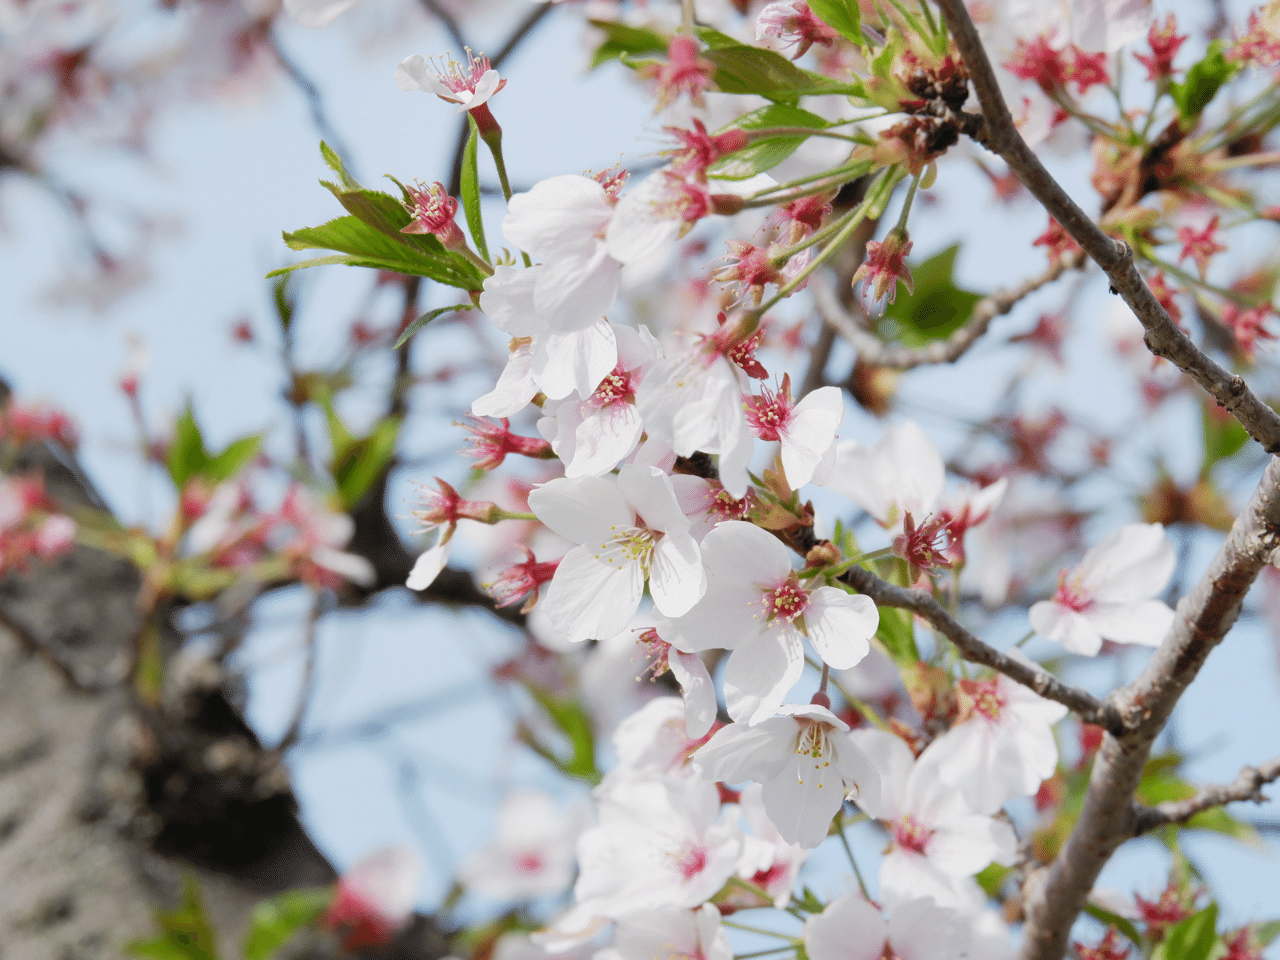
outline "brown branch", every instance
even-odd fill
[[[1250,800],[1256,803],[1265,803],[1268,799],[1260,788],[1280,778],[1280,757],[1258,767],[1245,767],[1230,785],[1211,784],[1203,787],[1193,796],[1184,800],[1163,802],[1153,807],[1134,805],[1134,834],[1139,835],[1167,825],[1184,823],[1198,813],[1234,802]]]
[[[848,340],[858,351],[860,359],[873,366],[902,370],[919,366],[954,362],[966,353],[986,332],[995,317],[1009,313],[1017,303],[1040,288],[1056,280],[1069,269],[1076,269],[1083,265],[1083,255],[1078,253],[1063,258],[1042,273],[1009,290],[1001,289],[979,301],[963,325],[946,338],[915,349],[886,343],[862,326],[839,302],[830,286],[820,277],[815,277],[811,285],[818,310],[825,322]]]
[[[1152,353],[1172,361],[1226,408],[1269,453],[1280,453],[1280,416],[1250,391],[1244,379],[1225,370],[1197,348],[1174,323],[1147,286],[1134,265],[1132,250],[1124,243],[1108,237],[1050,175],[1017,130],[997,83],[997,79],[963,0],[937,0],[970,74],[983,109],[984,127],[974,138],[1000,157],[1083,250],[1108,274],[1113,292],[1120,294],[1145,328],[1145,342]]]
[[[1152,745],[1183,692],[1194,679],[1209,654],[1236,621],[1247,591],[1280,544],[1280,460],[1272,457],[1259,484],[1203,576],[1179,602],[1171,630],[1135,682],[1113,693],[1107,704],[1120,713],[1127,731],[1118,736],[1108,732],[1095,760],[1080,818],[1052,865],[1032,876],[1024,889],[1025,917],[1022,960],[1058,960],[1065,955],[1070,929],[1104,865],[1121,844],[1135,835],[1136,817],[1132,802]]]
[[[1066,685],[1046,672],[999,652],[963,627],[935,598],[925,591],[894,586],[861,567],[853,567],[842,578],[860,592],[868,596],[879,605],[906,609],[923,618],[953,643],[965,660],[990,667],[1048,699],[1067,706],[1084,720],[1111,730],[1123,730],[1120,715],[1114,707],[1097,699],[1086,691]]]
[[[274,750],[276,755],[282,755],[296,744],[301,736],[303,724],[311,703],[314,691],[314,670],[317,657],[317,632],[319,621],[326,606],[323,592],[315,591],[304,629],[304,659],[301,686],[290,725]]]

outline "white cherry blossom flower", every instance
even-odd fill
[[[641,439],[643,424],[635,402],[636,391],[646,371],[658,354],[658,345],[648,330],[619,326],[614,330],[617,341],[618,362],[585,400],[569,397],[556,404],[543,405],[544,416],[537,426],[551,444],[554,451],[566,465],[565,473],[567,477],[598,476],[608,472],[632,452]]]
[[[1097,655],[1103,640],[1158,647],[1172,624],[1175,612],[1160,600],[1151,599],[1165,588],[1176,564],[1176,553],[1161,524],[1133,524],[1122,526],[1089,551],[1075,568],[1062,574],[1054,600],[1035,603],[1029,610],[1030,623],[1038,633],[1063,645],[1068,651],[1087,656]]]
[[[822,913],[807,919],[804,929],[805,950],[810,960],[879,960],[889,957],[899,960],[952,960],[967,956],[967,931],[956,915],[927,899],[917,899],[900,903],[886,914],[853,892],[830,903]]]
[[[706,568],[706,594],[687,614],[672,619],[671,643],[691,653],[718,647],[731,650],[724,683],[726,704],[733,719],[756,723],[773,716],[804,669],[803,639],[807,637],[822,660],[835,669],[845,669],[859,662],[869,651],[869,640],[879,626],[878,612],[869,597],[850,595],[841,589],[825,585],[810,589],[792,569],[789,551],[773,535],[746,521],[724,521],[713,528],[703,540],[702,555]]]
[[[574,887],[576,905],[555,921],[540,939],[550,949],[557,949],[595,934],[605,922],[664,908],[697,908],[715,895],[734,873],[743,842],[736,807],[722,807],[716,786],[696,776],[617,780],[615,790],[604,784],[596,790],[599,824],[583,832],[578,842],[579,877]]]
[[[916,424],[910,421],[888,427],[874,447],[865,447],[852,440],[837,444],[836,463],[828,487],[856,502],[883,526],[894,533],[900,532],[905,514],[910,511],[918,524],[936,510],[943,490],[945,470],[942,458],[930,440]]]
[[[403,92],[418,89],[434,94],[447,102],[457,104],[459,113],[481,107],[507,84],[492,67],[485,56],[476,57],[467,49],[467,63],[463,65],[451,60],[442,65],[427,60],[418,53],[406,57],[395,70],[394,81]],[[318,0],[305,0],[314,3]]]
[[[733,960],[733,951],[727,933],[722,926],[720,914],[714,905],[707,903],[695,910],[669,909],[644,912],[629,917],[619,923],[612,946],[596,953],[594,960]]]
[[[580,546],[571,549],[559,565],[541,604],[546,615],[573,640],[610,637],[626,628],[637,611],[648,579],[656,609],[668,617],[687,612],[704,593],[706,581],[698,545],[689,532],[689,521],[677,503],[670,478],[657,468],[630,464],[623,467],[617,477],[586,477],[551,480],[529,494],[530,509],[548,528]]]
[[[458,880],[471,890],[498,900],[531,900],[560,893],[568,887],[573,878],[576,839],[583,825],[581,809],[558,802],[541,790],[524,789],[512,792],[504,800],[498,812],[496,837],[493,843],[468,857],[459,869]]]
[[[885,823],[894,843],[882,862],[880,874],[881,893],[887,905],[928,896],[944,907],[959,907],[971,900],[967,880],[993,862],[1011,864],[1016,852],[1016,839],[1008,824],[973,812],[961,793],[941,779],[937,765],[943,754],[934,743],[917,759],[900,738],[880,730],[860,729],[849,734],[878,767],[881,779],[879,796],[866,798],[861,806],[870,816]]]
[[[808,858],[809,851],[798,844],[787,841],[767,814],[763,799],[763,784],[753,783],[740,792],[739,807],[752,832],[744,837],[743,849],[736,873],[742,879],[765,891],[772,899],[775,907],[782,910],[789,904],[799,871]],[[747,907],[764,905],[747,899],[740,905]]]
[[[348,949],[385,944],[412,916],[420,884],[421,865],[415,853],[407,847],[394,846],[380,849],[366,856],[342,874],[338,882],[334,897],[323,918],[323,924],[340,932]]]
[[[836,387],[823,387],[809,393],[797,403],[791,399],[789,374],[776,394],[762,387],[760,396],[751,396],[746,399],[746,419],[756,436],[765,440],[778,440],[781,445],[780,458],[789,485],[795,490],[812,481],[820,485],[825,482],[834,463],[836,434],[844,414],[844,404],[840,389]]]
[[[810,850],[822,842],[847,795],[859,803],[868,801],[875,807],[879,794],[879,776],[874,765],[847,734],[848,726],[825,707],[814,704],[783,704],[778,715],[751,726],[737,722],[721,729],[692,756],[693,767],[710,780],[732,783],[750,780],[763,784],[762,798],[765,810],[784,840]]]
[[[1045,699],[1001,674],[986,680],[961,680],[958,687],[959,715],[956,724],[934,743],[941,757],[937,770],[941,778],[961,790],[971,807],[978,813],[993,814],[1014,796],[1031,796],[1056,769],[1058,753],[1052,725],[1066,716],[1067,707]],[[1010,655],[1025,661],[1025,656],[1015,649]]]
[[[540,315],[534,306],[534,296],[541,266],[522,270],[499,265],[492,276],[486,279],[480,299],[480,307],[500,329],[513,337],[510,359],[494,391],[472,404],[472,412],[478,416],[510,416],[522,409],[539,390],[552,399],[563,399],[576,389],[581,396],[590,396],[608,372],[616,366],[618,358],[614,328],[600,317],[579,329],[564,331],[553,329]]]

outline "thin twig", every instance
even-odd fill
[[[459,56],[463,55],[469,46],[468,41],[462,33],[458,24],[451,13],[445,9],[435,0],[420,0],[424,8],[437,19],[441,22],[452,41],[460,48]]]
[[[1110,279],[1112,290],[1121,296],[1145,328],[1145,342],[1152,353],[1170,360],[1216,398],[1269,453],[1280,453],[1280,416],[1250,390],[1242,378],[1225,370],[1195,346],[1176,325],[1143,280],[1134,263],[1132,250],[1124,243],[1107,236],[1051,176],[1017,130],[998,85],[996,76],[963,0],[938,0],[952,35],[968,69],[982,107],[984,126],[972,135],[989,150],[999,155],[1017,177]]]
[[[1280,778],[1280,757],[1258,767],[1245,767],[1230,785],[1207,784],[1193,796],[1181,801],[1167,801],[1151,807],[1136,804],[1134,814],[1134,834],[1139,835],[1167,825],[1184,823],[1198,813],[1234,802],[1250,800],[1256,803],[1265,803],[1268,799],[1260,788]]]
[[[276,754],[283,754],[296,744],[301,736],[303,724],[314,693],[314,671],[316,659],[316,638],[318,624],[325,607],[325,593],[316,590],[304,629],[304,660],[301,686],[292,720],[283,737],[275,749]]]
[[[266,37],[266,44],[278,61],[285,72],[302,93],[307,102],[313,125],[322,138],[338,155],[349,170],[354,170],[353,157],[329,119],[324,107],[323,97],[318,87],[285,52],[274,30],[270,30]]]
[[[1087,722],[1109,729],[1122,729],[1120,715],[1114,707],[1099,700],[1086,691],[1065,684],[1043,671],[995,650],[965,628],[931,595],[925,591],[894,586],[861,567],[853,567],[842,576],[845,581],[880,605],[906,609],[921,617],[952,642],[966,660],[993,668],[1043,697],[1065,705]]]
[[[964,324],[947,337],[914,349],[884,342],[858,323],[840,303],[830,285],[821,278],[815,278],[811,284],[817,309],[827,325],[836,330],[857,349],[861,360],[873,366],[901,370],[911,369],[919,366],[954,362],[962,356],[985,334],[995,317],[1008,313],[1025,297],[1057,279],[1069,269],[1078,269],[1083,263],[1083,254],[1077,253],[1064,257],[1042,273],[1025,281],[1012,289],[1001,289],[979,301]]]

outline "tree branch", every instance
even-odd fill
[[[1066,685],[1049,674],[995,650],[965,628],[935,599],[925,591],[894,586],[861,567],[853,567],[842,577],[845,581],[880,605],[906,609],[923,618],[952,642],[966,660],[993,668],[1041,696],[1067,706],[1084,720],[1111,730],[1123,730],[1120,714],[1114,707],[1097,699],[1086,691]]]
[[[1262,792],[1262,787],[1280,778],[1280,757],[1258,767],[1245,767],[1230,785],[1211,784],[1204,787],[1195,795],[1182,801],[1167,801],[1153,807],[1134,805],[1134,835],[1140,835],[1170,824],[1184,823],[1198,813],[1233,802],[1251,800],[1256,803],[1265,803],[1268,799]]]
[[[1069,269],[1077,269],[1083,264],[1083,254],[1078,253],[1063,258],[1045,271],[1010,290],[1001,289],[979,301],[963,325],[946,338],[916,349],[885,343],[858,323],[839,302],[830,286],[820,277],[815,277],[811,285],[816,306],[824,321],[852,343],[863,361],[874,366],[902,370],[928,365],[954,362],[966,353],[986,332],[994,317],[1009,313],[1017,303],[1038,289],[1056,280]]]
[[[1172,361],[1226,408],[1269,453],[1280,453],[1280,416],[1250,390],[1242,378],[1224,369],[1197,348],[1174,323],[1138,273],[1129,246],[1106,235],[1049,174],[1017,130],[997,83],[995,75],[963,0],[937,0],[979,96],[985,124],[974,138],[1000,157],[1083,250],[1108,274],[1113,292],[1120,294],[1145,328],[1145,342],[1152,353]]]
[[[1179,602],[1172,628],[1139,677],[1110,696],[1108,706],[1118,711],[1127,731],[1118,736],[1108,732],[1096,758],[1080,818],[1052,865],[1032,876],[1023,891],[1026,913],[1022,960],[1058,960],[1065,955],[1070,929],[1100,871],[1121,844],[1136,834],[1136,816],[1132,802],[1153,743],[1183,692],[1194,679],[1209,654],[1234,624],[1250,586],[1280,545],[1280,459],[1271,457],[1259,484],[1203,576]]]

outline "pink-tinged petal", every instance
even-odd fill
[[[502,224],[503,234],[521,249],[538,258],[549,261],[574,252],[593,249],[598,243],[598,236],[607,226],[614,212],[600,183],[590,178],[578,175],[561,175],[541,181],[530,190],[512,197]]]
[[[836,587],[822,586],[811,592],[809,605],[804,614],[806,633],[821,659],[835,669],[847,669],[857,664],[870,652],[869,640],[878,629],[879,617],[876,606],[870,598],[862,595],[851,595]]]
[[[565,633],[570,641],[613,637],[626,629],[637,610],[643,595],[644,577],[639,564],[607,564],[595,559],[596,549],[587,546],[572,549],[560,563],[540,605],[553,624]]]
[[[818,389],[807,395],[797,404],[781,438],[781,457],[784,470],[792,488],[796,489],[810,482],[818,466],[835,443],[837,431],[844,414],[843,399],[839,388],[832,386]]]
[[[810,917],[805,923],[803,936],[807,955],[812,960],[879,960],[883,954],[888,926],[881,912],[856,894],[850,893],[830,903],[822,914]]]
[[[956,878],[971,877],[991,863],[1011,864],[1016,855],[1016,838],[1010,826],[1002,821],[976,814],[952,819],[934,833],[927,845],[927,856],[939,870]]]
[[[706,666],[698,654],[686,653],[673,649],[668,652],[668,664],[671,672],[681,688],[685,707],[685,724],[687,737],[698,740],[709,731],[715,722],[717,711],[716,690]]]
[[[688,530],[689,522],[676,498],[670,477],[655,467],[627,464],[619,471],[618,485],[638,515],[642,517],[649,528],[660,531]]]
[[[1113,603],[1131,603],[1152,598],[1166,586],[1176,564],[1176,553],[1161,524],[1127,524],[1114,531],[1101,543],[1087,552],[1077,569],[1085,596],[1100,602]]]
[[[579,423],[573,433],[574,449],[565,470],[567,476],[598,476],[608,472],[634,449],[644,431],[640,416],[633,404],[619,403],[593,412]]]
[[[857,502],[882,524],[892,528],[900,524],[902,514],[909,510],[915,517],[923,517],[935,510],[945,481],[945,469],[941,456],[930,440],[916,424],[909,421],[888,428],[874,447],[867,448],[850,441],[838,444],[835,467],[827,486]]]
[[[623,493],[612,480],[596,477],[553,479],[530,492],[528,499],[530,509],[544,525],[569,541],[587,546],[595,553],[599,553],[603,545],[616,536],[616,530],[635,526],[635,516]]]
[[[1060,643],[1071,652],[1087,656],[1096,656],[1101,647],[1102,637],[1086,616],[1052,601],[1039,601],[1029,609],[1029,619],[1034,629],[1047,639]]]
[[[665,534],[655,545],[651,559],[649,583],[655,607],[665,616],[676,617],[688,612],[706,592],[706,578],[698,545],[687,531],[676,530]]]
[[[535,338],[533,349],[533,374],[539,389],[551,399],[563,399],[576,389],[581,397],[589,396],[617,363],[616,342],[612,327],[607,321],[600,320],[595,324],[583,330],[567,333],[548,331]]]
[[[763,784],[762,797],[769,818],[787,843],[796,843],[806,849],[817,848],[827,836],[832,821],[844,801],[844,788],[838,773],[808,754],[792,750],[783,774],[770,779]]]
[[[405,58],[397,67],[394,73],[393,79],[399,89],[406,92],[422,88],[426,79],[431,73],[425,58],[419,54],[414,54]],[[328,2],[318,3],[314,0],[289,0],[286,4],[286,10],[293,16],[298,19],[290,7],[290,2],[299,7],[328,6]]]
[[[678,218],[661,215],[655,203],[663,194],[665,178],[660,172],[652,175],[621,197],[607,228],[605,238],[610,255],[621,263],[632,263],[652,255],[678,239],[682,223]]]
[[[1102,637],[1113,642],[1157,647],[1162,643],[1174,621],[1175,612],[1160,600],[1150,600],[1142,602],[1122,605],[1100,604],[1086,614],[1087,619]]]
[[[513,337],[531,337],[546,329],[545,323],[538,315],[534,305],[534,292],[542,268],[538,266],[522,269],[499,265],[492,276],[485,279],[480,299],[480,308],[499,329]]]
[[[911,960],[954,960],[958,957],[974,956],[968,950],[969,933],[956,913],[941,908],[929,898],[900,903],[891,913],[888,924],[888,938],[896,955]],[[1001,954],[990,954],[993,959]]]
[[[858,804],[873,818],[888,821],[896,820],[907,813],[907,783],[915,764],[915,758],[910,749],[899,737],[885,731],[866,728],[852,731],[849,736],[868,758],[879,773],[880,790],[878,799],[867,798]]]
[[[718,730],[707,743],[693,753],[691,762],[695,770],[706,779],[730,784],[751,781],[763,783],[777,775],[786,765],[794,751],[798,728],[796,722],[786,717],[774,717],[752,727],[742,723],[733,723]]]
[[[529,343],[522,343],[510,353],[508,361],[493,390],[473,401],[471,412],[478,417],[504,418],[512,416],[524,409],[539,391],[533,377],[533,351]]]
[[[608,255],[603,243],[597,242],[595,246],[544,262],[537,284],[534,300],[538,312],[552,328],[562,332],[581,330],[598,321],[612,306],[617,294],[620,276],[620,265]]]
[[[846,796],[857,804],[864,812],[880,808],[882,787],[879,770],[867,754],[847,735],[831,733],[834,756],[833,765],[843,780],[854,784]]]
[[[424,590],[436,579],[447,563],[452,543],[452,539],[427,550],[418,557],[406,581],[406,587],[415,590]]]
[[[803,672],[804,658],[800,635],[792,630],[775,629],[762,636],[755,637],[740,643],[730,656],[725,675],[724,690],[727,711],[735,721],[757,724],[773,716]]]

